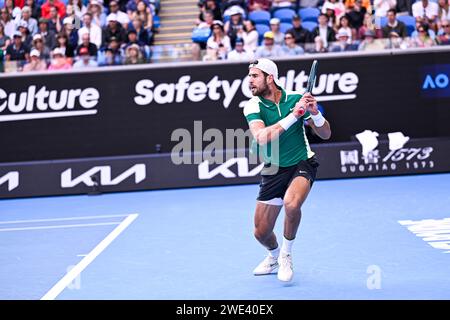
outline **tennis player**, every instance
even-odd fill
[[[329,139],[331,135],[330,125],[318,109],[316,99],[309,93],[290,92],[283,89],[278,78],[278,69],[275,63],[269,59],[261,58],[249,65],[249,87],[253,96],[244,107],[244,113],[257,146],[258,151],[261,155],[265,164],[261,173],[262,176],[257,200],[254,220],[255,224],[254,236],[268,251],[268,255],[253,271],[254,275],[267,275],[278,269],[278,280],[290,282],[293,277],[292,248],[301,219],[301,208],[313,184],[319,164],[313,152],[310,148],[304,129],[304,120],[309,124],[317,135],[323,139]],[[281,248],[273,231],[276,220],[283,205],[285,209],[284,232]],[[278,148],[271,148],[276,144]]]

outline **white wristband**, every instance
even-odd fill
[[[311,113],[311,117],[316,127],[321,127],[323,126],[325,122],[325,119],[319,110],[319,113],[316,115],[312,115]]]
[[[290,126],[291,126],[297,122],[297,118],[291,113],[289,115],[278,122],[282,128],[286,131],[288,130]]]

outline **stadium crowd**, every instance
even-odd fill
[[[192,35],[193,51],[199,53],[194,59],[211,60],[250,60],[256,57],[296,56],[311,53],[415,48],[450,44],[450,19],[449,0],[356,0],[298,0],[292,2],[288,0],[199,0],[199,16]],[[88,67],[138,64],[151,62],[153,38],[156,31],[154,20],[160,9],[160,0],[0,0],[0,66],[3,71],[63,70]]]
[[[266,57],[293,56],[311,53],[355,51],[368,51],[390,49],[403,49],[450,44],[450,19],[449,0],[376,0],[301,0],[294,2],[282,0],[225,0],[220,10],[215,0],[201,0],[198,25],[194,32],[200,34],[200,30],[210,28],[211,32],[207,39],[193,38],[206,53],[201,58],[205,60],[227,59],[232,60],[248,60],[253,58]]]

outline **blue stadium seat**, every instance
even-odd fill
[[[319,14],[320,16],[320,11],[318,8],[308,7],[310,8],[305,8],[299,9],[298,14],[302,20],[302,21],[306,22],[307,21],[317,22],[318,18]]]
[[[308,21],[306,22],[302,22],[302,26],[311,32],[314,28],[318,26],[318,23],[312,22],[313,21]]]
[[[265,32],[270,31],[270,27],[264,24],[256,24],[255,27],[259,35],[259,42],[260,44],[262,40]]]
[[[295,12],[293,9],[283,8],[285,9],[280,9],[274,12],[273,17],[280,19],[281,22],[291,23],[292,21],[293,16],[297,14]]]
[[[282,33],[286,33],[287,31],[293,27],[294,26],[290,23],[281,23],[280,26],[280,30]]]
[[[380,24],[381,28],[385,27],[387,24],[387,17],[380,17]]]
[[[409,37],[415,29],[416,27],[416,21],[414,17],[412,16],[407,15],[405,16],[397,16],[397,20],[403,22],[406,26],[408,34]]]
[[[269,25],[269,22],[271,17],[269,12],[264,10],[260,10],[251,12],[250,13],[248,17],[250,21],[251,20],[255,22],[255,24],[264,24]]]
[[[207,42],[207,41],[211,34],[211,29],[209,28],[195,28],[192,33],[192,34],[191,38],[193,42]]]
[[[158,29],[160,26],[160,17],[156,15],[154,16],[153,17],[153,28]]]

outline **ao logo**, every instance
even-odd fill
[[[426,77],[422,87],[423,90],[434,89],[441,89],[446,88],[449,84],[449,79],[447,75],[443,73],[439,73],[441,74],[438,74],[433,78],[429,73]]]

